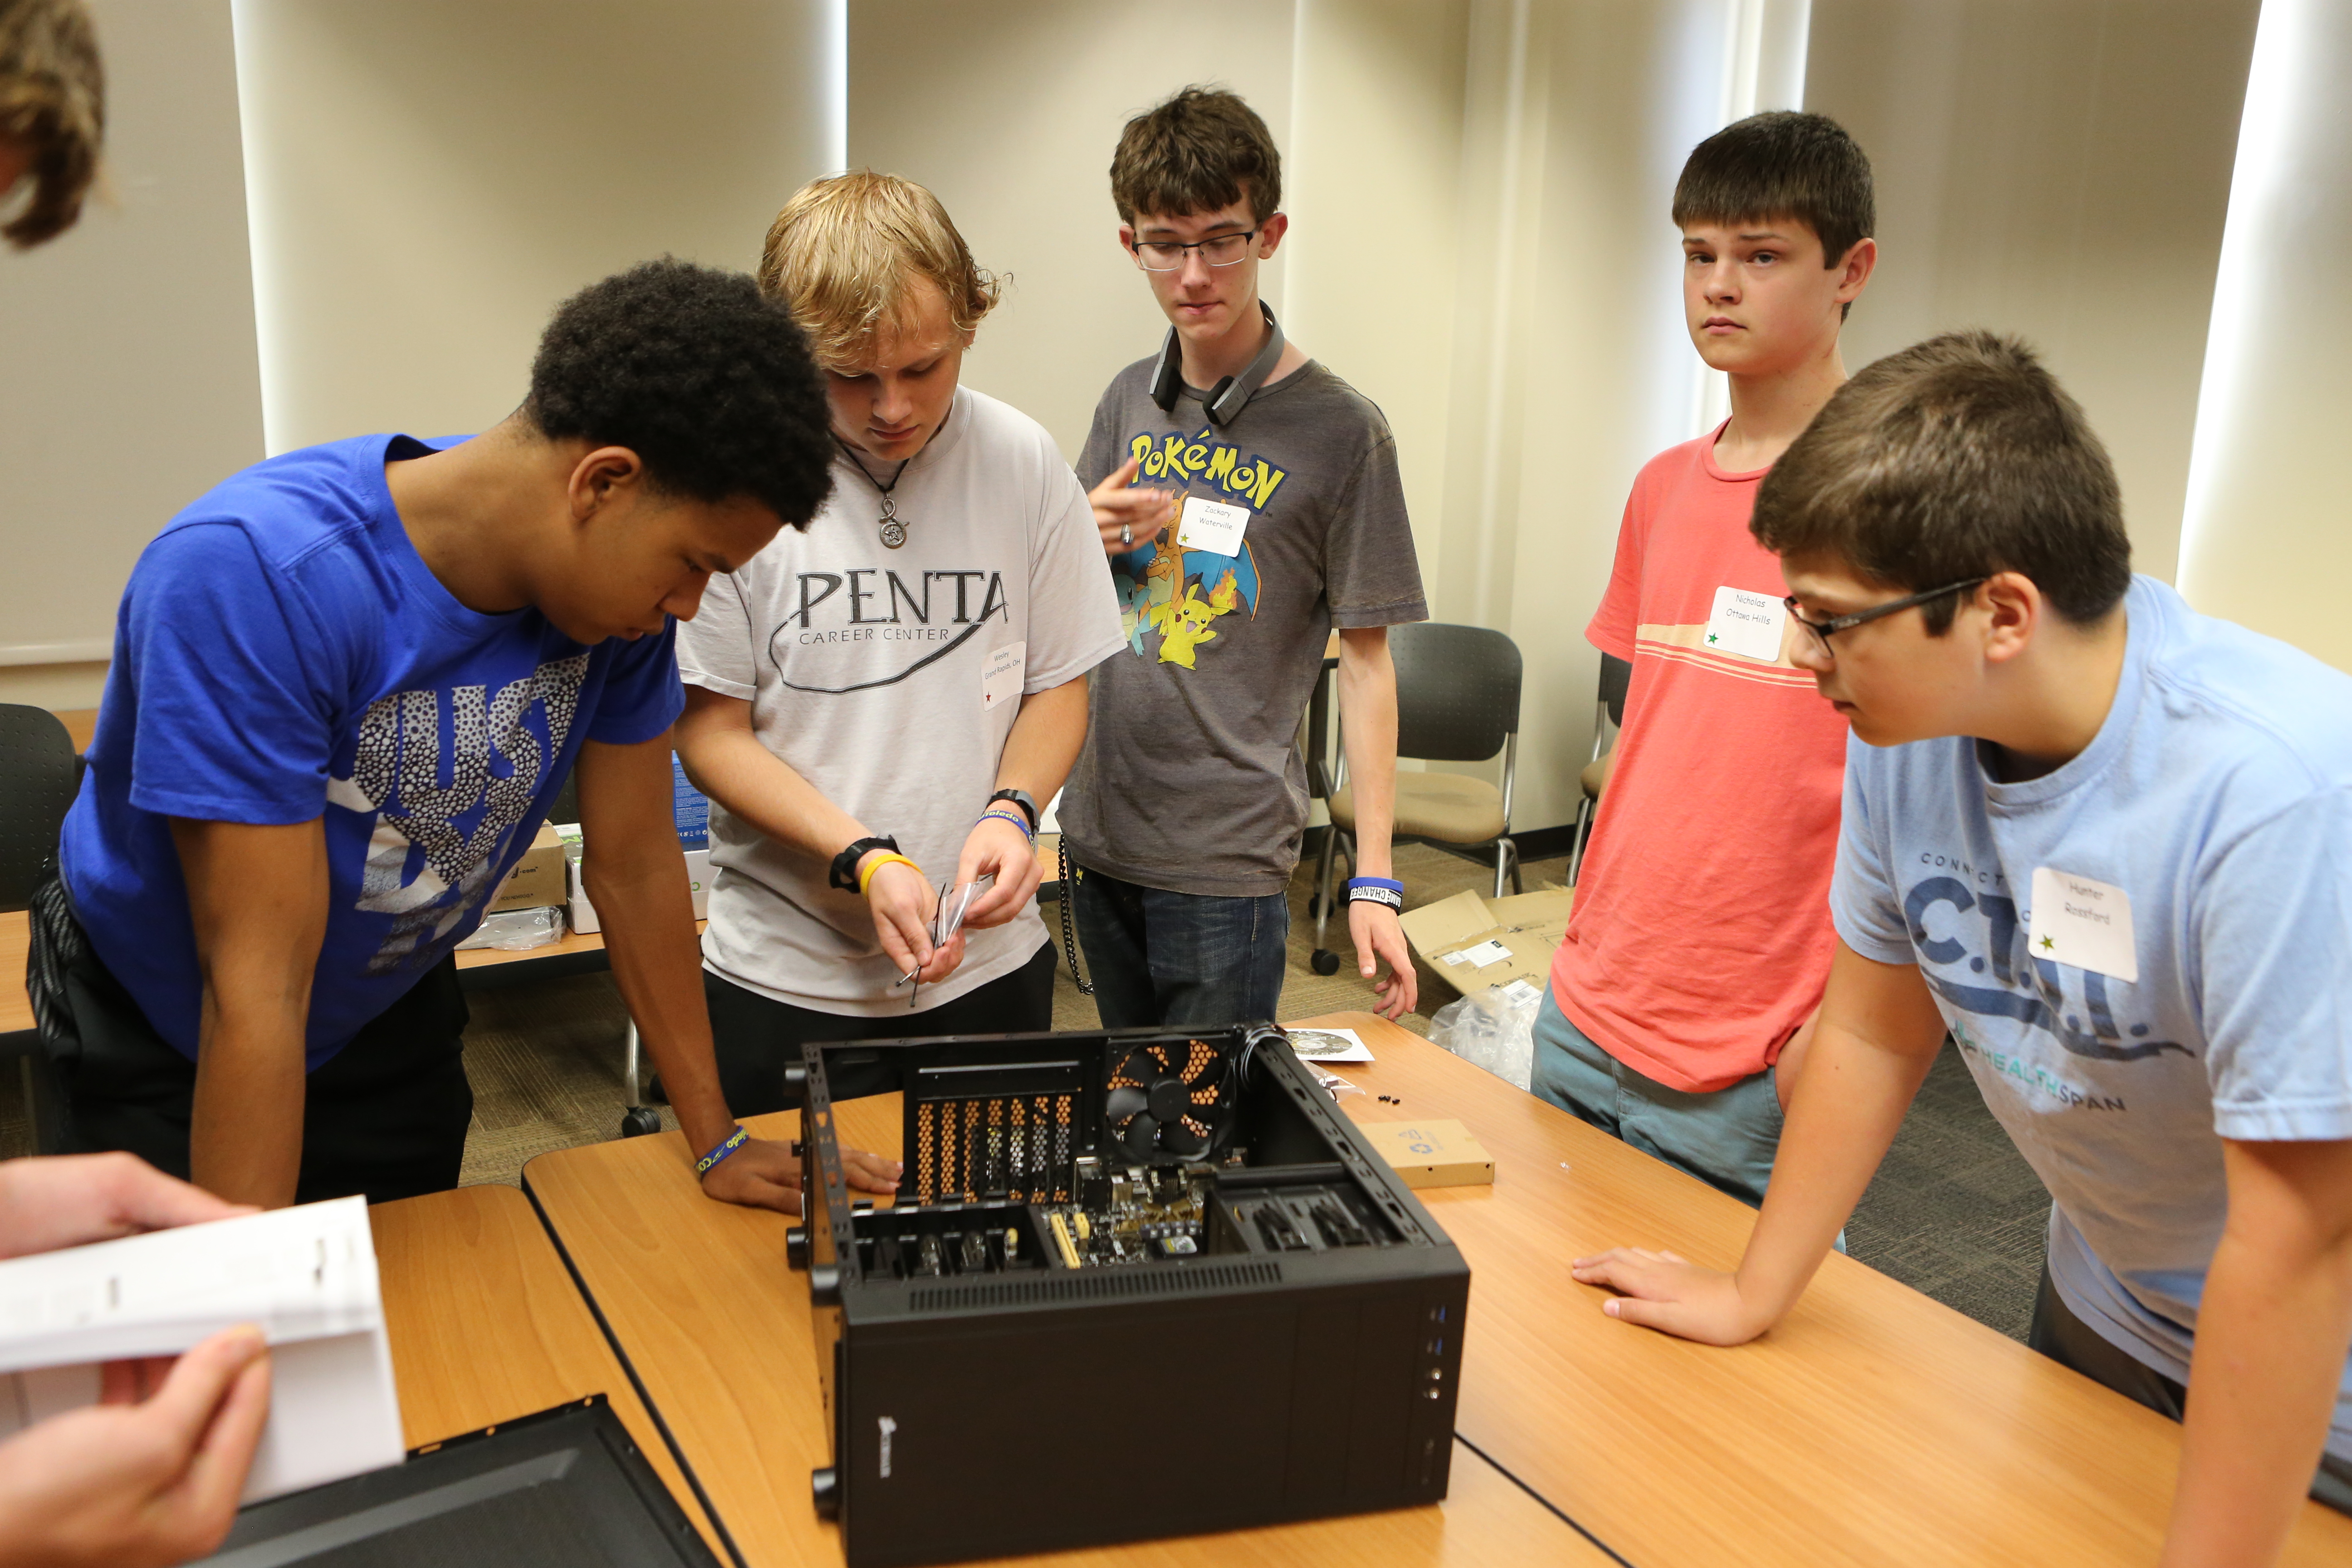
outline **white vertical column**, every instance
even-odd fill
[[[2341,470],[2352,408],[2340,340],[2330,318],[2329,265],[2352,245],[2352,8],[2334,0],[2264,0],[2256,37],[2221,250],[2189,468],[2179,586],[2197,607],[2281,638],[2346,669],[2352,669],[2352,541]]]

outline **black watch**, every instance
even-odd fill
[[[1026,818],[1032,837],[1037,831],[1040,822],[1040,811],[1034,800],[1026,792],[1010,788],[998,791],[989,797],[987,805],[991,805],[1000,801],[1010,801],[1019,807]]]
[[[832,887],[854,893],[858,891],[856,869],[859,861],[870,851],[880,849],[895,854],[902,853],[896,839],[886,835],[858,838],[835,856],[831,863],[829,882]]]

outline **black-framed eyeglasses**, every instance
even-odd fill
[[[1953,594],[1968,590],[1990,580],[1985,575],[1938,587],[1822,622],[1811,621],[1798,613],[1798,599],[1792,594],[1782,600],[1791,618],[1812,633],[1818,651],[1835,656],[1830,642],[1832,635]]]
[[[1255,229],[1214,237],[1202,241],[1187,243],[1153,241],[1135,241],[1130,247],[1143,269],[1160,272],[1180,270],[1189,251],[1199,251],[1207,266],[1219,268],[1237,264],[1248,255],[1249,246],[1260,230]]]

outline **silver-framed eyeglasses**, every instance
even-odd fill
[[[1135,241],[1130,247],[1142,269],[1159,272],[1176,271],[1182,268],[1188,252],[1198,251],[1206,264],[1213,268],[1231,267],[1242,261],[1249,252],[1250,245],[1260,230],[1254,228],[1244,232],[1213,237],[1202,241],[1187,243],[1154,241]]]
[[[1981,576],[1948,584],[1825,621],[1816,622],[1799,615],[1797,596],[1791,595],[1782,600],[1791,618],[1812,634],[1817,651],[1835,657],[1830,639],[1834,634],[1983,584],[1990,577]]]

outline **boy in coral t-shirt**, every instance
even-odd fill
[[[1536,1026],[1535,1091],[1587,1121],[1755,1205],[1762,1203],[1791,1086],[1825,985],[1833,943],[1827,900],[1837,840],[1847,725],[1791,660],[1780,563],[1748,531],[1758,481],[1846,379],[1838,342],[1843,317],[1874,267],[1873,186],[1867,158],[1840,126],[1820,115],[1771,111],[1731,124],[1694,149],[1676,187],[1672,217],[1682,231],[1685,320],[1701,358],[1729,375],[1732,416],[1720,428],[1655,457],[1638,476],[1626,509],[1611,582],[1586,635],[1599,649],[1633,663],[1622,734],[1580,881],[1576,904]]]

